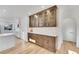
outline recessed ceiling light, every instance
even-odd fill
[[[33,16],[36,18],[39,16],[35,15]]]

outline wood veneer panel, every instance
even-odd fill
[[[31,27],[56,27],[56,12],[57,8],[58,7],[55,6],[51,7],[42,11],[39,12],[33,15],[29,16],[29,22],[30,20],[29,25]],[[37,16],[37,17],[34,16],[38,15]]]
[[[34,43],[42,47],[51,51],[55,52],[55,44],[56,38],[51,36],[42,35],[36,34],[29,33],[31,34],[28,35],[32,34],[30,35],[32,36],[28,36],[34,40],[36,40],[36,43]]]

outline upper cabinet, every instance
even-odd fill
[[[56,12],[57,8],[58,7],[55,6],[51,7],[47,9],[37,13],[33,15],[29,16],[29,26],[32,27],[56,27]]]

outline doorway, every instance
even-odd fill
[[[63,23],[63,40],[67,41],[76,42],[76,25],[75,27],[76,24],[74,19],[65,19]]]

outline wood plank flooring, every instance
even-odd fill
[[[56,51],[56,53],[50,51],[39,46],[35,44],[31,43],[27,42],[29,43],[24,42],[20,39],[17,39],[16,45],[17,46],[10,49],[0,52],[0,54],[68,54],[68,50],[74,51],[78,53],[79,53],[79,48],[77,48],[75,43],[66,41],[64,41],[60,49]]]
[[[23,42],[21,41],[23,40],[18,39],[16,45],[17,46],[10,49],[0,52],[2,54],[52,54],[54,53],[41,47],[35,44],[31,43],[27,42],[29,43]]]
[[[63,43],[61,49],[58,49],[60,50],[55,53],[60,54],[68,54],[68,52],[69,50],[75,52],[79,54],[79,48],[76,47],[76,43],[74,42],[67,41],[63,41]]]

